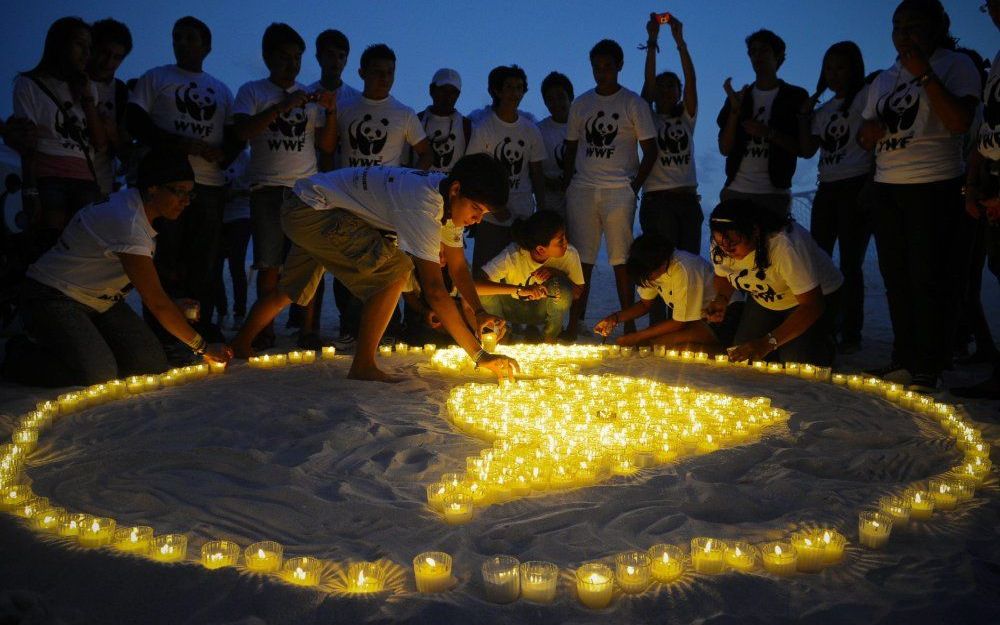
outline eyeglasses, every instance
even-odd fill
[[[197,196],[196,192],[193,190],[180,189],[170,185],[163,185],[163,187],[175,196],[180,199],[186,199],[190,201],[194,200]]]
[[[731,231],[725,233],[719,232],[717,237],[713,235],[713,242],[719,247],[726,249],[730,249],[746,241],[746,239],[742,234]]]

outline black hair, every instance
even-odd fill
[[[766,45],[771,48],[777,58],[779,67],[784,62],[786,54],[786,45],[783,39],[772,31],[765,29],[760,29],[746,37],[745,41],[748,51],[751,44],[758,41]]]
[[[903,0],[896,8],[893,13],[893,20],[902,11],[913,11],[921,14],[936,27],[935,47],[955,50],[957,46],[957,39],[950,34],[951,19],[939,0]]]
[[[337,48],[349,53],[350,49],[349,40],[341,31],[333,29],[328,29],[321,32],[317,37],[315,41],[316,52],[318,53],[323,47],[332,47]]]
[[[841,56],[847,60],[851,70],[850,83],[847,87],[847,93],[840,108],[841,112],[848,112],[856,96],[865,85],[865,67],[862,53],[857,44],[851,41],[841,41],[830,46],[825,53],[822,62],[816,92],[821,92],[829,88],[825,78],[825,68],[828,58],[832,56]]]
[[[489,154],[479,153],[464,156],[456,162],[447,177],[442,180],[440,187],[444,191],[452,182],[459,181],[462,195],[474,201],[483,203],[489,207],[491,211],[504,207],[507,203],[509,195],[509,181],[505,167],[496,159]]]
[[[176,21],[173,26],[172,33],[174,36],[180,28],[191,28],[198,31],[203,43],[206,47],[211,48],[212,38],[212,33],[208,26],[202,21],[192,16],[184,16]]]
[[[520,67],[516,65],[498,66],[491,70],[488,76],[488,91],[492,99],[491,107],[495,108],[499,102],[498,94],[502,89],[506,80],[510,78],[521,79],[524,86],[524,92],[527,93],[528,89],[527,77],[525,71]]]
[[[297,31],[287,24],[283,23],[272,23],[266,29],[262,38],[262,55],[266,63],[268,57],[276,51],[281,46],[289,44],[298,46],[303,53],[305,50],[306,46],[304,41]]]
[[[188,181],[195,182],[194,173],[186,155],[173,151],[161,149],[154,149],[145,155],[141,160],[138,166],[137,177],[137,186],[142,192],[153,186],[159,186],[173,182]]]
[[[92,27],[79,17],[67,16],[58,19],[51,24],[47,32],[43,49],[42,57],[35,67],[23,73],[24,76],[35,77],[44,74],[53,74],[58,73],[71,41],[77,31],[84,30],[89,34]]]
[[[623,66],[624,62],[624,54],[622,48],[616,41],[609,39],[604,39],[600,41],[590,50],[589,57],[592,63],[596,56],[611,56],[619,67]]]
[[[768,244],[771,235],[784,229],[787,233],[791,231],[792,220],[790,216],[782,215],[749,199],[732,199],[722,201],[712,212],[709,219],[710,232],[736,232],[746,240],[751,242],[757,234],[755,253],[755,269],[764,270],[770,267],[769,249]],[[727,254],[714,241],[711,245],[711,255],[714,263],[718,265]]]
[[[363,52],[360,58],[360,68],[365,69],[372,62],[376,60],[387,60],[396,63],[396,56],[393,50],[385,44],[373,44],[367,47]]]
[[[574,91],[572,83],[566,75],[556,71],[551,71],[541,83],[541,92],[543,96],[548,89],[556,87],[562,87],[566,92],[570,101],[574,101]]]
[[[651,274],[665,264],[669,264],[675,250],[675,244],[668,238],[655,234],[642,234],[634,240],[630,247],[628,257],[625,264],[626,271],[631,280],[638,285],[646,287],[651,285]]]
[[[125,24],[112,18],[106,18],[94,22],[91,27],[92,31],[92,40],[94,45],[103,42],[115,43],[123,46],[126,56],[133,50],[133,40],[129,29]]]
[[[564,232],[566,228],[565,220],[557,212],[549,210],[540,210],[523,219],[516,219],[511,226],[511,238],[520,248],[530,251],[534,250],[537,246],[547,247],[559,232]]]

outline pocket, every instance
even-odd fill
[[[347,211],[341,210],[332,210],[321,233],[324,239],[362,272],[369,272],[381,266],[394,252],[395,246],[389,241],[375,228],[363,220]]]

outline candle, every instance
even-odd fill
[[[65,515],[65,509],[58,507],[51,507],[45,510],[41,510],[31,518],[31,524],[34,529],[42,531],[58,531],[61,516]]]
[[[283,568],[285,580],[293,584],[303,586],[314,586],[319,583],[321,570],[321,561],[317,559],[308,557],[296,557],[286,561]]]
[[[691,540],[691,556],[693,568],[696,572],[710,575],[715,574],[722,573],[724,569],[724,553],[726,546],[724,542],[710,538],[699,537]]]
[[[35,496],[28,483],[13,483],[4,488],[0,500],[0,509],[7,511],[11,511],[33,499]]]
[[[808,379],[814,379],[816,376],[816,367],[810,364],[802,364],[800,367],[799,374],[801,378]]]
[[[816,532],[820,538],[820,542],[824,548],[824,565],[831,565],[839,563],[843,556],[846,540],[844,536],[835,530],[829,529],[825,529],[821,532]]]
[[[815,367],[813,371],[813,377],[818,381],[825,382],[829,382],[832,374],[832,367]]]
[[[413,566],[417,591],[423,593],[435,593],[447,591],[452,585],[452,557],[445,552],[426,552],[414,557]]]
[[[649,584],[651,576],[651,560],[646,551],[630,551],[617,554],[615,558],[615,576],[624,593],[631,594],[637,594],[643,592]]]
[[[270,573],[278,571],[281,567],[283,554],[283,547],[279,543],[272,541],[262,541],[253,544],[247,547],[244,552],[244,558],[247,569],[259,573]]]
[[[615,343],[611,345],[607,346],[607,353],[611,358],[615,358],[621,356],[621,347]]]
[[[215,374],[221,374],[225,372],[226,368],[226,362],[211,361],[209,364],[210,373]]]
[[[470,521],[473,517],[473,505],[470,497],[467,493],[459,492],[454,492],[445,496],[443,512],[445,520],[448,524],[461,524]]]
[[[935,509],[944,510],[951,510],[955,509],[958,499],[950,481],[936,479],[928,481],[928,490],[933,500]]]
[[[384,357],[391,356],[392,352],[392,345],[380,345],[378,349],[380,355]]]
[[[647,552],[650,558],[650,567],[652,579],[662,583],[667,583],[677,580],[683,573],[684,568],[683,561],[683,551],[674,545],[658,544],[651,546]]]
[[[539,561],[530,561],[521,564],[519,569],[520,573],[520,579],[521,595],[525,600],[540,603],[549,603],[554,600],[556,593],[559,569],[554,563]]]
[[[577,592],[580,603],[591,609],[603,609],[610,604],[613,594],[613,582],[614,578],[611,569],[607,565],[595,562],[585,564],[578,568],[575,575],[577,584]]]
[[[863,546],[873,549],[880,549],[887,543],[892,529],[893,520],[890,516],[881,512],[873,511],[864,511],[859,514],[859,543]]]
[[[433,343],[428,343],[423,346],[423,348],[426,353],[433,354],[437,351],[437,346]]]
[[[443,512],[444,506],[444,498],[450,491],[449,485],[439,482],[430,484],[426,488],[428,505],[433,509],[440,512]]]
[[[330,360],[335,358],[336,352],[335,346],[323,346],[321,351],[322,359],[326,360]]]
[[[735,571],[746,572],[751,570],[755,567],[756,561],[756,549],[748,543],[744,542],[735,542],[727,544],[724,556],[725,564]]]
[[[492,352],[496,349],[498,342],[498,338],[495,332],[489,331],[483,331],[481,336],[482,340],[482,348],[488,352]]]
[[[302,362],[305,364],[312,364],[316,362],[316,352],[313,350],[302,350]]]
[[[800,373],[800,367],[799,363],[793,362],[786,362],[785,365],[785,372],[786,374],[794,377],[798,377]]]
[[[154,538],[152,547],[149,553],[150,557],[157,561],[166,563],[183,561],[187,553],[187,537],[182,534],[166,534]]]
[[[772,542],[761,545],[760,552],[764,569],[771,574],[782,576],[789,575],[796,571],[796,554],[791,544],[779,542]]]
[[[520,593],[520,562],[512,556],[499,555],[488,559],[482,565],[481,569],[482,577],[487,599],[491,602],[501,604],[513,602],[517,599]]]
[[[202,545],[200,553],[201,564],[206,568],[212,570],[236,565],[238,561],[240,549],[239,545],[230,541],[224,540],[217,540],[207,542]]]
[[[627,357],[632,356],[635,350],[634,346],[622,346],[620,350],[620,355],[623,357]]]
[[[27,519],[32,519],[41,511],[49,509],[49,502],[48,498],[42,497],[32,497],[25,502],[15,507],[12,511],[16,516]]]
[[[651,348],[648,346],[640,346],[638,350],[638,354],[640,358],[644,358],[650,356],[651,352]]]
[[[814,532],[809,531],[807,532],[797,532],[792,535],[792,544],[797,556],[797,570],[801,572],[817,572],[821,570],[825,563],[824,547]]]
[[[288,363],[288,358],[286,354],[275,354],[272,358],[272,365],[275,367],[285,367]]]
[[[666,356],[666,349],[665,345],[654,345],[653,350],[654,356],[662,358]]]
[[[850,375],[847,379],[847,386],[849,389],[856,390],[860,389],[862,386],[863,380],[862,376],[858,375]]]
[[[956,495],[958,501],[967,501],[973,498],[975,491],[975,483],[969,479],[960,478],[952,483],[952,488]]]
[[[293,350],[287,354],[287,359],[289,364],[302,364],[303,360],[303,356],[301,351]]]
[[[768,364],[767,369],[768,373],[775,374],[781,373],[783,371],[783,367],[781,363],[773,362]]]
[[[724,354],[719,354],[715,356],[714,362],[716,366],[723,366],[729,363],[728,355]]]
[[[879,499],[879,508],[881,512],[889,516],[894,524],[901,524],[909,521],[911,509],[909,501],[902,497],[888,495]]]
[[[838,374],[833,374],[832,379],[833,384],[840,386],[847,386],[847,375],[836,373]]]
[[[932,516],[934,509],[934,501],[927,491],[916,489],[911,489],[906,492],[906,498],[909,500],[911,509],[910,518],[914,520],[927,520]]]
[[[902,392],[902,388],[899,384],[893,383],[887,383],[884,387],[884,391],[886,399],[890,401],[896,401],[900,396]]]
[[[381,568],[376,563],[370,562],[357,562],[350,564],[348,571],[348,591],[352,593],[363,594],[382,592],[384,584]]]
[[[148,526],[133,526],[131,527],[123,527],[116,530],[113,541],[113,545],[117,550],[128,553],[139,554],[145,554],[149,551],[153,536],[153,528]]]
[[[75,537],[79,535],[80,527],[88,522],[93,517],[83,513],[67,513],[60,518],[59,524],[59,528],[57,532],[60,536],[67,537]]]
[[[404,342],[400,342],[396,344],[395,349],[397,353],[407,353],[409,350],[409,345]],[[495,348],[495,343],[494,346]],[[491,350],[486,350],[489,351]]]
[[[113,519],[102,517],[92,517],[79,526],[78,541],[81,546],[88,548],[94,548],[106,546],[111,544],[115,531],[116,523]]]

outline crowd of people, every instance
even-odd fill
[[[786,43],[769,29],[750,33],[745,44],[755,80],[737,89],[726,79],[724,105],[717,115],[719,152],[725,157],[726,186],[708,218],[709,250],[701,255],[705,216],[695,165],[694,131],[699,115],[697,73],[678,16],[653,13],[646,24],[644,83],[638,93],[618,83],[626,55],[617,41],[601,40],[589,51],[594,86],[578,96],[568,76],[553,70],[539,85],[549,116],[539,121],[519,108],[530,81],[518,65],[495,67],[487,77],[491,105],[465,116],[454,108],[463,85],[456,70],[443,67],[430,78],[428,107],[418,113],[392,96],[396,57],[389,45],[371,44],[360,54],[360,91],[341,77],[352,49],[344,33],[326,29],[314,42],[322,78],[311,86],[297,82],[307,43],[289,24],[271,23],[260,41],[267,74],[232,91],[202,68],[212,48],[212,30],[194,16],[173,24],[174,63],[151,69],[127,85],[114,74],[133,46],[128,26],[109,18],[91,24],[70,16],[51,24],[38,65],[17,75],[13,116],[2,124],[3,140],[21,154],[27,228],[16,249],[24,267],[18,307],[26,335],[7,340],[5,376],[35,385],[89,384],[120,376],[163,371],[183,351],[221,362],[275,345],[274,319],[288,305],[301,347],[319,348],[323,276],[332,273],[342,350],[354,351],[351,378],[390,381],[374,357],[385,332],[415,341],[453,341],[501,378],[516,374],[517,362],[482,349],[482,332],[548,342],[576,340],[581,333],[595,263],[604,240],[620,306],[592,329],[625,345],[653,344],[727,354],[734,360],[770,359],[827,365],[862,346],[864,313],[863,258],[874,234],[894,337],[891,362],[869,372],[923,391],[935,391],[959,348],[975,340],[974,360],[994,362],[992,379],[951,392],[972,397],[1000,397],[1000,359],[978,294],[984,265],[1000,270],[1000,68],[957,46],[939,0],[902,0],[893,13],[891,38],[899,57],[892,66],[868,74],[860,49],[851,41],[836,42],[825,52],[814,93],[780,79]],[[808,229],[791,218],[791,185],[798,161],[818,154],[818,184]],[[681,72],[657,71],[662,30],[669,30]],[[257,299],[247,310],[246,251],[252,240]],[[142,319],[123,300],[134,287],[143,301]],[[237,334],[227,344],[219,321],[231,314]],[[221,275],[227,261],[234,291],[231,311]],[[980,6],[1000,29],[1000,0]],[[637,206],[641,236],[632,238]]]

